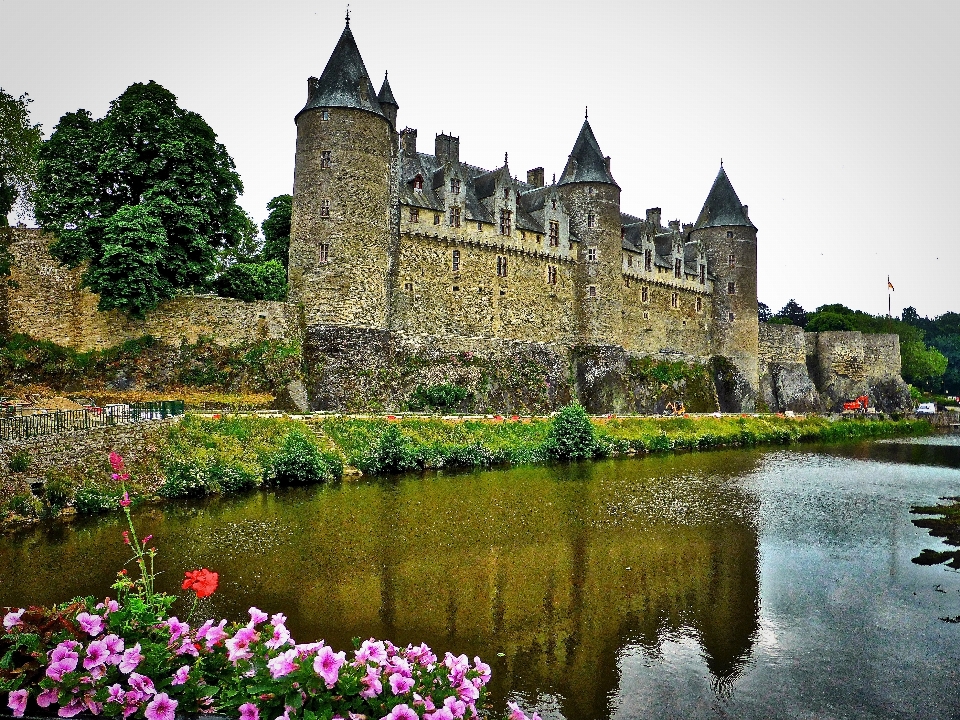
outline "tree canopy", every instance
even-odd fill
[[[288,268],[289,244],[291,229],[292,203],[292,195],[284,194],[275,197],[268,202],[266,208],[271,211],[261,225],[265,241],[263,255],[266,260],[275,260],[281,263],[284,268]]]
[[[42,127],[30,123],[28,104],[33,101],[24,93],[16,99],[0,87],[0,228],[8,225],[7,215],[18,204],[21,216],[26,214],[36,176],[37,154],[42,142]]]
[[[154,81],[133,84],[111,103],[108,113],[97,121],[85,110],[65,114],[41,150],[35,200],[35,214],[40,226],[57,235],[50,252],[70,267],[88,263],[82,282],[100,296],[100,309],[118,308],[139,317],[179,290],[202,287],[214,273],[219,250],[239,244],[248,221],[235,201],[243,188],[231,157],[202,116],[179,107],[175,96]]]

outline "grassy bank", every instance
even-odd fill
[[[344,462],[370,476],[426,470],[520,465],[635,454],[804,442],[828,442],[931,433],[931,425],[925,421],[864,419],[790,418],[772,415],[731,417],[655,418],[587,418],[580,406],[568,406],[555,419],[492,420],[446,420],[438,418],[368,419],[333,417],[302,422],[289,419],[236,416],[208,419],[190,415],[142,450],[126,457],[130,478],[125,485],[141,501],[230,494],[264,487],[337,481],[342,477]],[[2,515],[13,521],[47,518],[66,513],[90,514],[115,508],[124,487],[111,477],[106,457],[95,457],[82,467],[62,468],[47,473],[43,489],[22,486],[4,505]],[[16,467],[7,468],[15,477]]]

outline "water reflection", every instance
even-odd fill
[[[295,637],[304,640],[322,637],[345,648],[353,637],[384,636],[401,643],[424,640],[436,648],[481,655],[494,666],[494,698],[501,708],[505,697],[553,698],[557,712],[568,719],[608,717],[617,701],[623,647],[634,647],[655,658],[665,642],[684,639],[697,644],[719,694],[742,672],[758,630],[759,593],[758,497],[735,480],[757,468],[758,453],[719,452],[704,454],[441,477],[436,476],[271,494],[138,511],[136,520],[143,533],[154,534],[166,572],[158,584],[172,592],[186,569],[204,566],[219,570],[222,589],[210,599],[210,612],[239,619],[250,605],[286,612]],[[53,603],[78,594],[103,595],[125,557],[118,518],[97,523],[79,523],[4,539],[0,548],[0,604]]]

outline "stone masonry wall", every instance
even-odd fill
[[[629,278],[629,285],[623,288],[623,347],[630,352],[649,354],[680,354],[702,360],[711,356],[710,324],[711,300],[709,295],[689,288],[637,277],[633,275],[625,275],[624,282]],[[673,297],[676,292],[677,298],[675,307]]]
[[[899,339],[896,335],[867,335],[854,331],[832,331],[817,333],[806,333],[807,365],[827,409],[840,410],[845,402],[866,394],[871,399],[871,403],[882,410],[901,411],[911,407],[909,389],[900,376]]]
[[[292,339],[301,337],[297,308],[288,303],[264,301],[246,303],[240,300],[210,296],[181,296],[163,303],[143,320],[131,319],[117,311],[101,312],[97,310],[98,296],[80,287],[81,269],[72,270],[58,263],[49,253],[48,246],[53,238],[33,229],[16,229],[13,247],[14,264],[11,277],[15,285],[9,292],[7,316],[9,332],[26,334],[80,350],[86,350],[109,347],[127,339],[150,335],[167,344],[178,345],[184,339],[193,343],[201,336],[213,338],[216,343],[224,345],[242,344],[264,339]]]
[[[788,410],[803,412],[814,412],[822,410],[822,402],[806,367],[806,344],[803,329],[796,326],[759,323],[759,396],[765,409],[780,412]]]

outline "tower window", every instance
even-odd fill
[[[327,263],[329,260],[329,244],[318,244],[318,256],[319,262],[323,263]]]
[[[411,207],[409,210],[409,221],[413,223],[419,223],[419,209]]]
[[[673,291],[671,299],[671,304],[672,308],[679,308],[679,293]]]
[[[461,254],[460,250],[452,250],[452,271],[457,272],[460,270]]]
[[[644,254],[644,269],[648,272],[652,271],[652,251],[649,249],[647,249]]]
[[[422,191],[423,187],[423,180],[422,176],[418,175],[413,179],[413,189],[416,191]]]
[[[697,295],[695,303],[695,308],[698,313],[702,311],[702,299],[699,295],[698,297]]]
[[[733,231],[728,231],[726,232],[726,236],[728,239],[732,239],[734,235]]]
[[[728,320],[729,322],[733,322],[735,318],[734,314],[733,312],[729,312],[728,315]]]
[[[434,218],[434,225],[440,225],[442,220],[442,215],[439,213],[435,213]]]
[[[558,221],[549,221],[549,244],[551,247],[555,247],[559,246],[560,232],[560,226]]]
[[[504,188],[503,191],[503,197],[506,201],[510,199],[510,189],[508,188]]]
[[[508,210],[504,209],[500,211],[500,234],[507,236],[511,235],[511,228],[512,212]]]
[[[675,261],[675,265],[674,270],[675,278],[682,278],[683,273],[682,266],[682,259],[676,257]]]
[[[631,278],[628,276],[626,276],[625,279],[625,286],[626,288],[630,288],[630,284]]]
[[[413,283],[411,282],[405,282],[404,285],[404,290],[409,292],[413,290]]]
[[[329,121],[330,117],[330,115],[329,110],[325,109],[324,108],[321,112],[321,120],[324,121]]]
[[[553,265],[548,265],[547,270],[547,283],[551,285],[557,285],[557,267]]]
[[[322,169],[328,169],[332,167],[332,151],[328,150],[322,150],[321,153],[321,161],[320,165]]]
[[[633,256],[629,254],[626,255],[627,265],[629,267],[633,267]]]
[[[706,265],[700,263],[699,270],[699,284],[705,285],[705,279]]]
[[[649,313],[648,311],[644,311],[643,314],[643,318],[644,320],[648,320],[649,318]]]
[[[503,256],[497,256],[497,276],[502,277],[507,277],[507,258]]]
[[[592,298],[596,298],[597,296],[597,288],[595,285],[592,285],[588,286],[588,297]]]
[[[588,262],[597,262],[597,248],[588,248],[587,253],[587,258]]]
[[[588,213],[587,218],[587,228],[591,228],[595,227],[596,222],[594,213]]]
[[[649,302],[649,289],[646,285],[641,288],[641,302],[645,303]]]
[[[552,198],[551,200],[552,204],[552,209],[555,210],[557,209],[557,202],[556,198]]]
[[[736,294],[736,283],[732,281],[727,283],[727,293],[728,295],[732,295]]]
[[[321,199],[320,203],[319,216],[325,218],[330,217],[330,199]]]
[[[477,230],[482,232],[483,228],[483,226],[482,222],[477,222]]]
[[[461,223],[461,207],[455,206],[450,208],[449,218],[450,226],[453,227],[460,227]]]
[[[730,253],[728,257],[728,267],[733,268],[736,266],[736,260],[735,255],[734,253]]]
[[[450,182],[450,187],[451,193],[456,195],[460,194],[461,184],[460,179],[456,178],[452,178]]]

